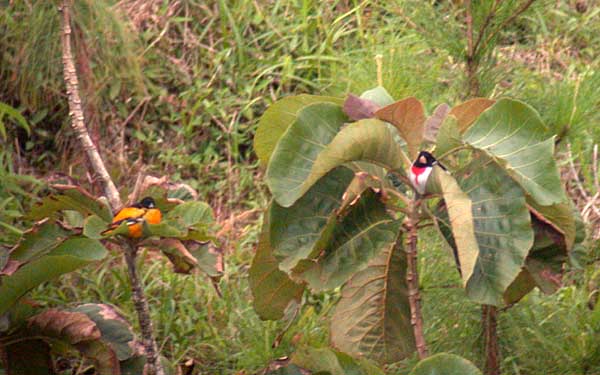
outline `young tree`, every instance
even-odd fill
[[[340,350],[388,364],[409,356],[416,350],[422,359],[428,355],[423,329],[416,262],[419,231],[423,227],[434,223],[453,250],[467,296],[482,305],[497,306],[515,303],[536,286],[545,292],[553,292],[560,284],[563,264],[575,241],[575,216],[564,193],[553,157],[554,140],[534,109],[523,103],[508,99],[499,100],[473,99],[451,109],[442,104],[427,118],[423,105],[415,97],[394,101],[381,86],[357,96],[350,95],[342,105],[340,99],[303,95],[285,98],[271,106],[261,119],[255,140],[255,149],[266,170],[266,179],[274,199],[266,211],[259,247],[250,271],[250,280],[257,312],[265,319],[279,319],[291,301],[299,301],[303,290],[321,291],[342,286],[341,296],[331,320],[331,344]],[[446,167],[447,172],[435,164],[424,194],[416,193],[409,178],[412,162],[423,148],[431,150]]]

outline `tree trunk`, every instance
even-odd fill
[[[419,281],[417,265],[417,247],[418,235],[417,228],[418,206],[419,201],[415,198],[411,203],[411,213],[407,218],[405,225],[407,232],[407,241],[406,245],[407,261],[407,282],[408,286],[409,302],[411,313],[411,322],[413,329],[418,354],[420,359],[425,359],[428,355],[428,351],[423,331],[423,320],[421,308],[421,299],[419,287]]]
[[[486,357],[485,370],[486,375],[500,375],[499,355],[499,351],[497,329],[497,309],[495,306],[487,305],[482,305],[482,318],[484,338],[484,345]]]

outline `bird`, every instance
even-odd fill
[[[414,188],[418,193],[422,195],[425,193],[427,182],[432,171],[434,165],[439,165],[444,171],[446,168],[438,162],[432,154],[426,151],[420,151],[420,152],[415,160],[412,165],[409,173],[409,177],[410,181]]]
[[[123,208],[117,212],[108,228],[100,233],[103,235],[108,235],[124,222],[128,225],[128,236],[132,238],[140,238],[143,234],[143,226],[144,222],[151,224],[160,224],[162,217],[162,212],[156,207],[156,203],[152,197],[146,197],[137,203]]]

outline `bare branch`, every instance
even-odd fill
[[[115,211],[120,208],[122,204],[117,190],[115,185],[107,171],[103,161],[90,137],[86,127],[79,92],[79,83],[71,49],[70,3],[70,0],[63,0],[61,11],[62,11],[62,30],[61,35],[62,49],[63,71],[68,97],[71,120],[71,125],[77,135],[95,173],[98,174],[104,185],[104,192],[112,209]]]

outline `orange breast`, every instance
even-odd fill
[[[144,216],[144,218],[148,224],[158,224],[160,223],[162,218],[162,214],[160,210],[158,209],[148,209]]]

